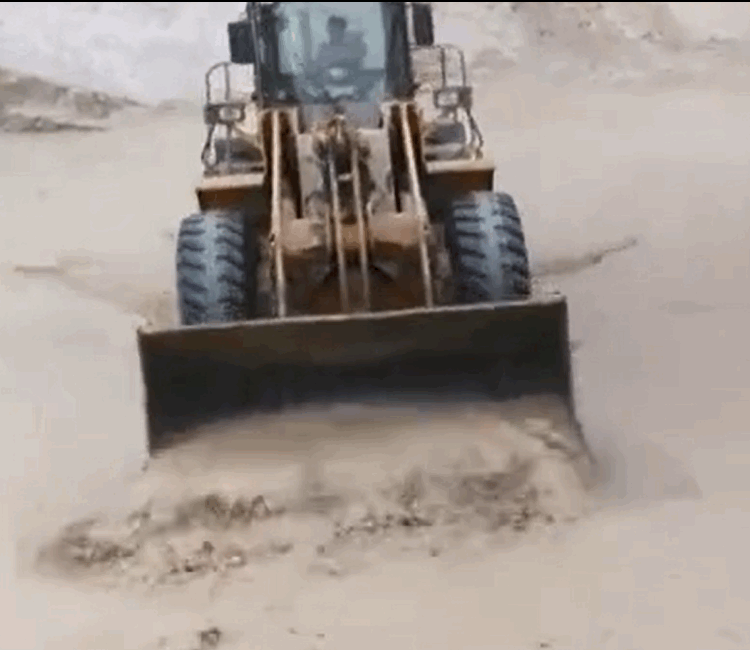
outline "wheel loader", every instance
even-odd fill
[[[572,447],[584,449],[573,405],[566,300],[558,293],[541,291],[531,277],[526,243],[517,205],[509,194],[494,189],[495,165],[486,152],[474,114],[463,54],[455,47],[435,44],[431,6],[427,3],[250,2],[239,20],[228,25],[231,62],[216,64],[206,75],[204,171],[196,190],[198,211],[180,222],[176,246],[177,298],[181,325],[167,330],[145,325],[138,333],[146,391],[150,453],[170,446],[198,425],[243,412],[261,411],[326,399],[401,399],[443,402],[466,399],[511,400],[530,394],[557,406],[538,416],[551,418],[568,433]]]

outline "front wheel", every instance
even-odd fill
[[[446,241],[454,276],[457,302],[464,304],[520,299],[530,295],[530,275],[528,254],[520,218],[513,198],[507,194],[482,191],[471,193],[454,201],[446,222]]]
[[[226,323],[253,317],[256,310],[256,274],[258,258],[248,222],[241,213],[230,211],[216,211],[189,216],[181,222],[177,242],[177,288],[179,308],[182,325],[195,325],[213,323]]]

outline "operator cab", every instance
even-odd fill
[[[319,2],[277,2],[273,3],[248,3],[246,19],[229,25],[230,46],[233,63],[255,64],[257,97],[261,105],[328,106],[346,104],[370,105],[374,108],[389,99],[408,99],[415,90],[410,61],[410,47],[406,16],[406,3],[383,2],[375,3]],[[432,20],[428,8],[412,2],[415,32],[428,33],[419,40],[432,40]]]
[[[278,9],[280,71],[286,82],[287,87],[279,90],[279,98],[283,100],[290,95],[301,104],[329,104],[341,101],[379,103],[385,96],[386,58],[386,41],[382,9],[380,3],[338,3],[294,2],[280,5]]]

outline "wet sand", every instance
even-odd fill
[[[743,648],[749,645],[750,566],[743,541],[748,526],[750,378],[748,278],[750,231],[747,227],[748,95],[714,88],[627,92],[581,84],[553,89],[519,73],[478,94],[477,116],[498,162],[497,184],[518,197],[535,266],[554,277],[569,297],[579,413],[589,442],[604,472],[602,484],[589,496],[589,513],[576,522],[533,527],[517,538],[473,533],[437,554],[421,534],[349,547],[320,560],[317,547],[331,532],[302,506],[296,516],[270,517],[256,528],[258,554],[236,571],[214,571],[176,587],[161,584],[148,591],[112,587],[102,594],[100,582],[40,577],[31,570],[40,543],[57,535],[64,524],[99,511],[121,519],[157,484],[176,498],[212,490],[234,495],[248,486],[248,471],[236,466],[228,473],[201,454],[143,476],[144,434],[134,328],[142,317],[170,319],[173,232],[179,219],[193,208],[192,185],[200,170],[197,153],[204,133],[199,118],[180,114],[143,117],[108,133],[2,136],[0,194],[6,215],[2,275],[2,409],[11,449],[3,457],[5,508],[13,515],[3,534],[4,569],[18,568],[5,593],[16,621],[3,635],[12,648],[209,648],[217,637],[198,632],[219,628],[219,648],[340,648],[414,645],[437,648]],[[340,453],[343,471],[360,479],[396,456],[389,449],[354,441]],[[267,460],[261,485],[312,487],[298,462]],[[400,442],[427,445],[428,433],[446,426],[435,418],[410,415],[418,424],[401,430]],[[477,429],[477,414],[456,414],[449,433]],[[180,543],[200,543],[200,525],[183,535]]]

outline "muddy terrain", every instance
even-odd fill
[[[750,89],[740,15],[725,2],[726,19],[701,7],[661,14],[648,3],[561,3],[471,3],[495,22],[437,3],[441,29],[468,49],[476,88],[476,116],[498,163],[497,184],[518,198],[535,271],[569,295],[578,410],[596,467],[559,439],[554,424],[534,417],[534,406],[347,405],[238,420],[148,462],[135,330],[141,322],[174,322],[174,234],[180,218],[192,211],[204,132],[199,107],[187,93],[173,102],[99,84],[44,75],[38,49],[38,69],[21,70],[13,58],[0,58],[0,201],[5,231],[0,240],[0,410],[6,433],[1,459],[3,598],[6,611],[2,648],[62,650],[257,648],[292,650],[398,647],[463,648],[741,649],[750,647],[750,566],[743,542],[750,524],[750,405],[750,243],[748,183]],[[165,8],[160,20],[165,33],[197,36]],[[27,19],[15,7],[1,29]]]

